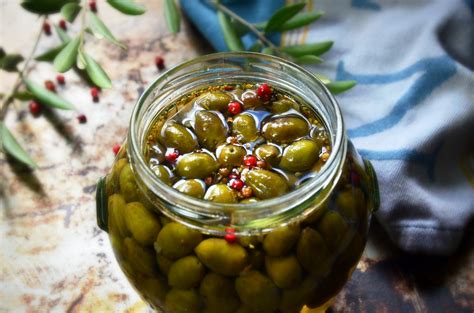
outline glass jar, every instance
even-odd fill
[[[97,192],[97,214],[99,227],[108,232],[118,262],[130,281],[143,298],[159,312],[217,312],[221,313],[268,312],[314,312],[326,309],[349,278],[364,249],[371,214],[378,206],[378,191],[375,173],[369,162],[362,159],[347,138],[340,110],[336,101],[320,80],[303,68],[277,57],[252,53],[219,53],[199,57],[169,70],[159,77],[147,88],[138,101],[132,114],[128,136],[116,158],[110,173],[99,181]],[[275,198],[248,204],[225,204],[210,202],[185,195],[162,182],[147,165],[144,154],[147,131],[157,116],[178,109],[168,105],[191,91],[207,86],[248,82],[266,82],[301,99],[319,114],[328,131],[332,144],[332,153],[318,174],[288,193]],[[224,239],[229,228],[233,228],[232,241]]]

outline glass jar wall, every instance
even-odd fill
[[[324,310],[349,278],[364,249],[371,212],[378,206],[377,182],[370,163],[361,158],[346,137],[340,112],[336,102],[320,81],[300,67],[275,57],[246,53],[220,53],[195,59],[168,71],[151,84],[139,100],[132,115],[129,134],[108,175],[99,182],[97,196],[99,226],[108,232],[117,259],[122,269],[143,298],[159,312],[286,312],[293,313]],[[267,82],[300,98],[319,114],[329,133],[332,143],[331,156],[317,174],[296,189],[279,197],[248,204],[226,204],[210,202],[185,195],[160,181],[147,165],[144,155],[146,133],[154,119],[170,110],[170,104],[184,94],[204,86],[244,82]]]

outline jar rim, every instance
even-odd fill
[[[189,211],[188,213],[203,213],[208,214],[229,212],[243,214],[250,212],[255,215],[267,213],[285,213],[283,212],[275,212],[272,208],[283,203],[289,203],[294,204],[295,201],[304,201],[308,199],[308,194],[326,184],[328,180],[340,174],[345,157],[346,147],[343,118],[337,101],[318,77],[302,67],[279,57],[253,52],[218,52],[220,53],[207,54],[179,64],[160,75],[149,84],[139,98],[132,112],[128,137],[128,146],[130,163],[137,176],[145,183],[147,189],[152,191],[157,196],[161,195],[169,202]],[[319,87],[329,101],[322,104],[331,106],[334,113],[336,129],[332,147],[332,152],[329,158],[316,176],[311,178],[297,189],[277,197],[250,203],[218,203],[189,196],[178,191],[160,180],[147,164],[143,151],[143,144],[138,135],[139,129],[138,125],[140,113],[143,109],[147,100],[153,93],[158,86],[174,74],[193,65],[221,59],[223,61],[234,58],[239,58],[256,60],[281,64],[302,73]],[[188,226],[199,228],[191,222],[185,221]]]

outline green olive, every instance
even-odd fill
[[[154,246],[157,253],[174,260],[185,256],[191,253],[196,246],[201,242],[202,238],[201,233],[183,225],[175,222],[171,222],[163,227],[157,238]]]
[[[158,266],[160,270],[164,275],[168,275],[169,271],[171,267],[174,262],[171,259],[167,258],[160,254],[156,254],[156,259]]]
[[[267,235],[266,236],[263,242],[263,247],[266,253],[270,256],[281,256],[287,254],[293,247],[298,240],[300,233],[300,228],[299,224],[292,224],[274,230]]]
[[[235,287],[242,303],[253,310],[255,312],[274,312],[279,305],[280,300],[280,296],[277,288],[269,278],[257,271],[250,271],[243,274],[236,279],[235,283]]]
[[[177,260],[173,263],[170,268],[168,275],[168,282],[170,286],[181,289],[189,289],[198,286],[205,274],[205,269],[203,265],[197,257],[193,255],[190,255]]]
[[[279,144],[284,144],[293,142],[297,139],[308,135],[309,131],[309,126],[308,122],[301,118],[297,117],[290,117],[282,117],[276,118],[270,121],[264,125],[263,130],[263,136],[271,142]]]
[[[212,175],[218,168],[218,164],[216,160],[210,155],[206,153],[199,152],[195,152],[184,155],[178,159],[176,170],[178,175],[185,178],[199,178],[203,179]]]
[[[162,143],[168,148],[173,148],[177,149],[181,153],[188,153],[194,150],[198,145],[196,138],[188,128],[173,121],[171,121],[166,123],[161,132],[160,138]]]
[[[302,306],[310,299],[315,296],[315,292],[318,286],[318,280],[311,276],[307,276],[299,285],[294,288],[284,290],[282,296],[280,307],[281,311],[286,313],[300,312]]]
[[[261,238],[258,236],[242,236],[240,237],[239,238],[239,244],[244,247],[248,248],[248,247],[253,249],[254,248],[260,243]]]
[[[261,100],[257,97],[256,91],[252,90],[248,90],[244,92],[243,92],[241,96],[242,103],[245,110],[251,109],[255,109],[263,104]]]
[[[258,157],[273,166],[275,166],[279,164],[281,158],[281,154],[280,150],[277,146],[270,144],[265,144],[258,147],[255,152]]]
[[[250,266],[245,270],[263,270],[263,268],[265,264],[265,255],[262,250],[258,249],[254,249],[250,248],[249,254]]]
[[[120,173],[124,166],[128,164],[128,162],[126,158],[121,158],[115,162],[111,171],[107,176],[106,179],[106,190],[108,195],[111,195],[119,191],[120,182],[119,181]]]
[[[327,246],[331,251],[337,251],[342,243],[342,240],[345,236],[347,232],[349,227],[347,223],[341,216],[338,212],[334,211],[327,211],[318,223],[318,230],[324,239]]]
[[[323,203],[319,206],[320,207],[315,208],[313,212],[312,211],[304,221],[305,224],[310,224],[314,223],[319,220],[321,216],[323,216],[328,209],[327,205],[327,201]]]
[[[153,276],[157,274],[157,271],[155,259],[153,251],[150,249],[142,247],[135,239],[128,237],[124,239],[124,246],[126,253],[126,258],[133,269],[144,274],[149,276]]]
[[[171,185],[171,179],[173,175],[171,171],[167,166],[161,165],[157,165],[152,168],[152,169],[158,178],[168,185]]]
[[[125,208],[124,215],[127,227],[130,231],[135,239],[142,245],[151,245],[156,240],[157,236],[160,231],[161,227],[159,220],[156,216],[145,208],[141,202],[132,202],[127,204]]]
[[[236,293],[233,280],[217,273],[211,272],[205,276],[201,283],[199,291],[205,303],[205,308],[204,312],[209,313],[233,313],[236,311],[240,304],[237,293]]]
[[[216,238],[210,238],[202,241],[195,249],[196,254],[204,265],[213,271],[220,274],[228,276],[234,276],[239,274],[245,267],[248,263],[248,255],[246,250],[241,246],[237,244],[230,244],[225,241],[227,240]]]
[[[253,192],[258,198],[262,199],[266,199],[276,197],[284,194],[288,191],[289,187],[287,182],[284,177],[277,173],[262,169],[253,169],[247,173],[245,178],[247,184],[251,187]]]
[[[169,287],[166,281],[163,277],[159,276],[156,278],[144,278],[136,281],[138,285],[137,289],[143,292],[147,300],[151,301],[153,305],[157,307],[161,306],[165,299],[167,293],[169,289]]]
[[[128,236],[128,231],[124,215],[126,203],[122,195],[118,194],[114,194],[108,197],[108,210],[109,214],[108,218],[108,222],[110,233],[118,233],[122,237]]]
[[[166,312],[175,313],[184,313],[199,312],[202,305],[201,299],[196,289],[185,290],[173,288],[167,293],[165,300],[165,304]]]
[[[339,192],[336,199],[336,206],[339,208],[339,212],[345,217],[350,220],[354,221],[358,221],[358,219],[365,220],[367,212],[365,201],[365,196],[363,192],[360,188],[350,188],[350,189]]]
[[[259,131],[258,131],[255,119],[249,114],[244,113],[238,115],[233,119],[232,126],[232,131],[233,135],[237,136],[237,139],[241,142],[245,143],[246,142],[254,141],[258,136]]]
[[[291,144],[285,148],[281,161],[279,165],[282,169],[289,171],[296,172],[301,172],[309,170],[316,162],[319,158],[319,155],[321,147],[316,143],[312,140],[304,139],[305,140],[300,140]]]
[[[226,112],[228,105],[232,98],[229,94],[217,91],[208,92],[201,95],[197,98],[195,103],[199,105],[208,110],[213,110],[222,112]]]
[[[299,238],[296,251],[298,260],[305,270],[318,277],[323,277],[329,273],[331,269],[331,263],[328,249],[322,236],[315,230],[307,226],[301,233],[300,238]]]
[[[302,276],[302,270],[300,265],[297,259],[294,255],[287,255],[289,256],[277,257],[265,256],[265,263],[266,271],[277,287],[281,288],[290,288],[294,287],[300,283]]]
[[[291,109],[293,109],[297,110],[298,108],[296,103],[288,99],[282,98],[284,99],[282,99],[275,101],[272,102],[271,109],[272,113],[276,114],[280,114],[286,112]]]
[[[134,174],[129,164],[127,164],[121,170],[119,179],[120,185],[120,190],[122,195],[127,202],[139,201],[140,192],[136,182]]]
[[[227,144],[227,145],[222,146],[217,149],[217,154],[219,163],[223,166],[233,167],[234,166],[238,166],[242,164],[244,156],[248,153],[246,151],[243,147],[231,144]]]
[[[231,188],[224,184],[219,184],[221,183],[210,186],[209,188],[204,196],[204,199],[215,202],[224,203],[237,203],[238,201],[236,192]]]
[[[257,198],[253,197],[249,198],[247,198],[240,201],[240,203],[244,204],[249,203],[255,203],[259,201]]]
[[[205,193],[205,185],[203,181],[196,179],[190,179],[186,180],[181,180],[174,184],[173,187],[174,188],[183,193],[193,197],[199,198],[203,198],[203,197]]]
[[[203,147],[211,151],[215,150],[218,144],[225,142],[228,133],[227,127],[221,119],[216,113],[209,111],[199,111],[195,113],[195,132],[202,147]]]
[[[162,215],[159,216],[160,223],[163,227],[169,223],[173,221],[172,220],[166,216]]]
[[[360,258],[363,252],[365,243],[364,238],[358,233],[354,233],[351,241],[343,252],[342,252],[338,258],[338,263],[334,266],[343,270],[349,270],[355,266]]]

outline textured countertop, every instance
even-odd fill
[[[161,1],[147,1],[148,12],[144,16],[135,17],[123,16],[99,0],[99,13],[116,36],[130,47],[124,51],[103,41],[89,39],[86,50],[101,62],[113,81],[114,87],[101,93],[99,103],[93,103],[87,86],[72,72],[66,74],[67,85],[58,88],[58,93],[72,101],[88,120],[86,124],[79,124],[75,118],[78,113],[58,111],[44,113],[36,119],[27,110],[27,103],[14,103],[7,117],[7,125],[41,167],[32,172],[10,161],[0,154],[0,312],[148,312],[147,308],[129,284],[116,263],[106,234],[96,226],[95,209],[95,184],[98,178],[106,173],[113,161],[112,146],[122,140],[125,136],[132,107],[143,87],[158,74],[154,61],[155,55],[162,55],[169,67],[211,50],[200,35],[185,23],[183,32],[176,36],[170,35],[166,28]],[[418,257],[401,254],[390,243],[388,238],[377,224],[373,222],[369,243],[352,279],[338,296],[331,312],[474,312],[474,271],[473,234],[471,230],[457,255],[450,258]],[[40,24],[38,19],[20,8],[17,1],[1,0],[0,5],[0,44],[8,53],[19,52],[26,55],[33,45],[33,39]],[[36,63],[29,77],[39,83],[56,75],[50,63]],[[16,76],[0,72],[0,93],[8,92]],[[57,45],[59,41],[54,35],[41,39],[39,53]],[[50,21],[56,23],[60,16],[51,16]]]

